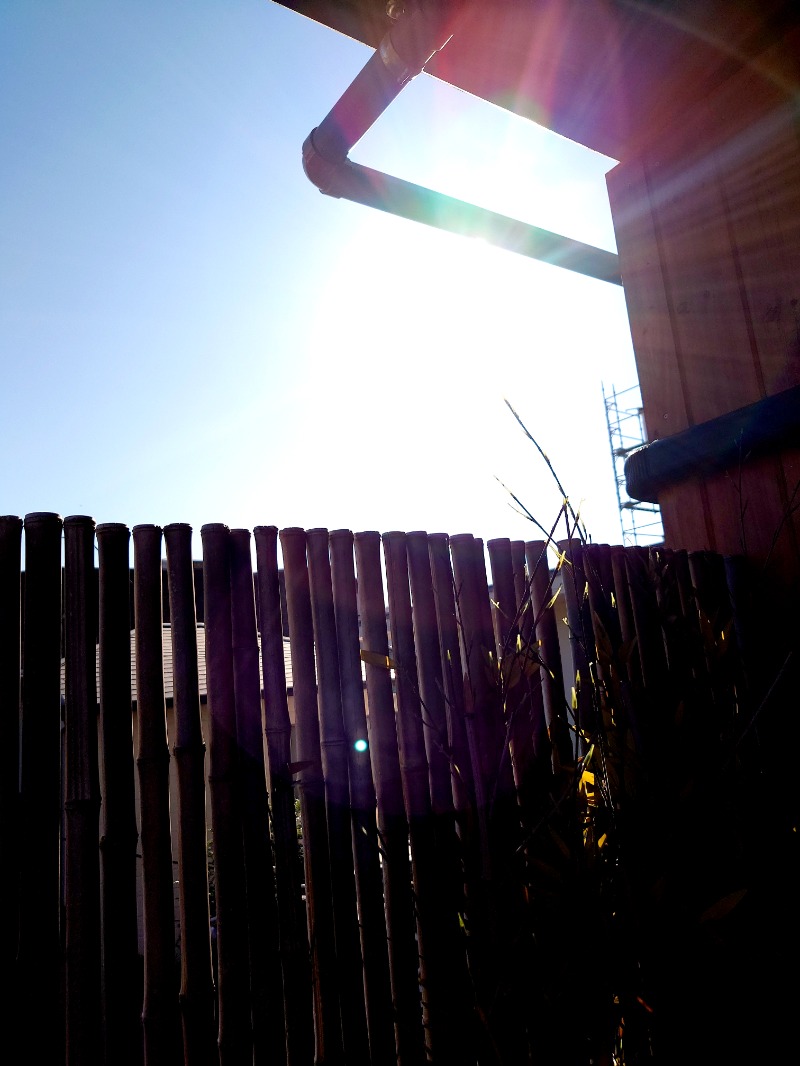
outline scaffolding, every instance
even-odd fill
[[[627,545],[655,545],[663,542],[664,535],[659,505],[632,499],[627,492],[624,466],[627,456],[647,442],[640,391],[637,385],[618,392],[612,385],[609,391],[602,385],[622,534],[622,544]]]

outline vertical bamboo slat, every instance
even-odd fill
[[[177,779],[178,821],[177,860],[178,864],[181,962],[180,1002],[185,1066],[209,1066],[218,1061],[214,1024],[214,996],[211,963],[205,782],[205,748],[201,722],[191,525],[172,524],[164,528],[166,553],[172,651],[174,730],[173,756]]]
[[[436,982],[433,990],[440,1000],[433,1004],[439,1015],[441,1053],[452,1061],[468,1061],[476,1043],[470,1008],[472,999],[466,962],[465,937],[460,916],[465,912],[464,883],[455,823],[441,650],[439,641],[428,538],[426,532],[416,531],[406,535],[408,578],[412,602],[414,648],[416,657],[425,749],[428,767],[433,845],[427,907],[435,937],[433,963],[446,977]],[[435,1048],[436,1032],[431,1041]]]
[[[237,736],[239,751],[239,771],[242,793],[242,819],[245,859],[252,1015],[255,1066],[286,1063],[286,1047],[276,901],[265,768],[259,661],[250,534],[248,530],[238,529],[230,532],[230,552],[233,662]]]
[[[474,604],[467,598],[463,618],[472,643],[482,650],[484,678],[481,698],[485,735],[490,746],[490,760],[487,766],[490,803],[487,819],[491,876],[487,886],[491,909],[490,978],[484,993],[488,1027],[503,1059],[510,1062],[524,1061],[526,1053],[525,1007],[529,968],[526,950],[528,942],[526,916],[522,905],[521,820],[509,747],[513,736],[520,689],[508,687],[507,663],[516,653],[517,628],[510,541],[493,542],[489,553],[499,580],[490,598],[486,575],[483,544],[479,539],[455,538],[462,583],[473,588]]]
[[[316,662],[321,756],[325,787],[337,973],[340,988],[350,990],[349,994],[339,996],[345,1061],[354,1065],[368,1061],[369,1053],[363,990],[364,977],[358,929],[350,805],[349,762],[342,710],[340,677],[327,529],[314,529],[307,532],[307,550]]]
[[[66,1062],[72,1066],[92,1066],[101,1060],[100,932],[99,789],[95,636],[97,621],[94,558],[94,520],[84,516],[70,516],[64,521],[65,555],[64,611],[65,663],[65,919]]]
[[[63,1054],[63,1027],[61,973],[61,909],[60,874],[62,783],[60,680],[61,630],[61,547],[62,519],[54,513],[34,513],[24,516],[25,565],[22,670],[21,805],[21,863],[17,997],[23,1032],[47,1031],[53,1035],[53,1056],[59,1060]]]
[[[369,747],[360,651],[357,597],[353,552],[355,539],[349,530],[337,530],[330,533],[330,558],[343,720],[347,747],[354,861],[364,977],[364,989],[370,1056],[374,1064],[395,1059],[394,1033],[376,814],[376,796],[372,776],[372,760]]]
[[[571,675],[573,691],[573,721],[575,732],[575,749],[578,756],[584,756],[588,748],[588,737],[595,731],[596,723],[589,664],[594,658],[594,639],[589,606],[587,585],[583,562],[583,549],[579,540],[572,539],[558,541],[558,548],[565,560],[561,571],[572,662]]]
[[[209,721],[209,778],[214,866],[218,1024],[218,1042],[221,1066],[252,1066],[253,1056],[247,929],[247,911],[233,670],[229,530],[223,524],[206,524],[201,528],[205,606],[205,650]]]
[[[138,839],[135,804],[135,771],[132,733],[129,530],[124,524],[102,524],[96,528],[99,576],[99,669],[100,751],[102,835],[101,839],[102,947],[105,1061],[126,1066],[141,1062],[141,1010],[143,990],[138,951],[136,886],[136,854]]]
[[[634,547],[626,551],[627,582],[635,627],[637,647],[641,669],[643,695],[648,711],[640,717],[638,725],[644,752],[655,760],[659,754],[658,737],[665,725],[664,716],[668,700],[667,685],[668,681],[667,662],[659,616],[656,594],[651,579],[647,554]]]
[[[460,656],[463,672],[464,698],[464,718],[474,786],[481,859],[480,878],[487,883],[491,877],[488,820],[494,789],[491,775],[497,754],[491,742],[487,721],[490,699],[491,644],[486,644],[480,621],[477,590],[474,573],[474,538],[467,535],[458,535],[450,538],[456,608],[459,631]]]
[[[498,660],[498,681],[501,686],[503,702],[503,712],[506,734],[502,757],[507,758],[510,752],[518,796],[522,793],[526,766],[531,765],[533,749],[533,726],[531,720],[531,703],[527,672],[531,666],[522,650],[511,547],[511,542],[506,538],[496,538],[487,543],[492,577],[492,598],[494,633]]]
[[[144,1002],[142,1015],[146,1066],[168,1061],[177,1054],[178,1014],[175,963],[176,934],[174,908],[172,855],[169,813],[169,754],[167,738],[163,670],[162,631],[161,553],[162,530],[156,525],[136,525],[133,530],[134,556],[134,587],[138,754],[137,759],[140,805],[144,932]]]
[[[291,765],[291,726],[287,698],[277,550],[277,527],[258,526],[254,531],[257,555],[258,585],[264,701],[264,714],[270,803],[272,819],[279,929],[285,1011],[287,1055],[289,1066],[307,1066],[313,1057],[313,1026],[311,986],[305,916],[302,898],[302,869],[299,856]]]
[[[483,806],[483,785],[474,751],[474,731],[468,715],[468,674],[462,659],[460,589],[456,585],[451,563],[448,537],[444,534],[432,534],[427,537],[441,658],[449,743],[452,756],[452,792],[462,860],[463,882],[462,922],[467,954],[470,1001],[475,1001],[485,986],[489,965],[488,955],[491,924],[490,909],[484,874],[485,866],[484,857],[488,852],[485,812]],[[475,1050],[484,1048],[487,1035],[480,1019],[474,1023],[475,1008],[464,1020],[464,1039],[475,1038]]]
[[[3,875],[0,879],[0,913],[6,915],[7,931],[0,946],[0,965],[5,973],[11,974],[16,961],[19,925],[18,921],[20,856],[20,834],[19,779],[21,643],[21,543],[22,521],[18,516],[0,516],[0,839],[3,851]]]
[[[436,898],[439,890],[436,857],[436,839],[433,827],[428,765],[426,756],[412,618],[405,533],[390,532],[383,535],[383,543],[395,677],[396,719],[401,776],[408,819],[418,932],[419,968],[426,1042],[430,1057],[451,1055],[452,1049],[442,1008],[444,997],[442,986],[445,979],[441,945],[441,915],[437,913]]]
[[[306,533],[302,529],[288,528],[280,532],[285,578],[288,620],[291,648],[297,743],[296,747],[306,881],[306,900],[315,1012],[316,1061],[321,1062],[337,1062],[342,1056],[342,1039],[339,1004],[339,996],[348,991],[337,987],[331,879],[327,829],[325,796],[320,743],[312,616],[306,555]]]
[[[536,775],[550,774],[545,769],[546,763],[550,761],[550,746],[544,709],[543,687],[545,670],[540,661],[536,642],[531,582],[526,562],[526,547],[524,541],[511,541],[512,564],[515,599],[517,607],[521,652],[530,661],[529,668],[534,670],[527,679],[526,689],[530,703],[529,716],[531,732],[532,758],[536,766]],[[531,665],[538,663],[539,669]]]
[[[469,747],[465,725],[464,702],[464,691],[459,642],[459,627],[450,559],[448,537],[444,534],[429,534],[428,545],[441,658],[441,668],[449,750],[451,754],[451,783],[454,806],[463,841],[467,828],[467,823],[474,811],[475,791]]]
[[[369,740],[377,799],[378,823],[382,852],[387,931],[398,1062],[399,1066],[415,1066],[425,1061],[418,982],[418,957],[415,939],[414,909],[409,862],[408,824],[404,806],[391,675],[380,553],[380,534],[371,531],[355,533],[358,603],[366,660],[366,680],[369,710]]]
[[[541,679],[544,716],[552,754],[552,763],[555,774],[573,762],[573,749],[568,724],[564,693],[564,683],[555,612],[564,610],[564,600],[560,595],[555,604],[551,604],[554,595],[547,560],[547,546],[544,541],[528,541],[525,546],[534,624],[533,634],[541,667],[539,674]]]

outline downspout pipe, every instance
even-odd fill
[[[370,59],[325,118],[307,137],[302,150],[303,167],[308,178],[325,195],[342,198],[462,235],[481,238],[506,249],[621,286],[622,282],[617,255],[355,163],[348,158],[348,153],[408,83],[451,38],[457,5],[416,6],[410,15],[401,16]]]

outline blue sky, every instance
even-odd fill
[[[267,0],[1,0],[0,5],[0,423],[0,512],[14,515],[39,510],[92,514],[98,522],[210,522],[463,532],[489,537],[536,535],[509,506],[498,476],[548,525],[561,501],[545,469],[502,403],[508,397],[547,451],[596,541],[619,542],[620,532],[600,381],[625,389],[636,377],[621,289],[322,195],[301,173],[300,146],[369,57],[368,49]],[[615,247],[603,176],[612,162],[423,75],[410,85],[351,154],[359,161],[608,249]]]

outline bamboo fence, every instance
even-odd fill
[[[482,541],[466,535],[257,527],[253,533],[216,524],[202,527],[202,567],[192,562],[190,527],[100,525],[85,516],[0,517],[0,793],[4,973],[12,974],[6,1046],[48,1038],[48,1061],[75,1064],[358,1066],[475,1066],[646,1061],[635,1049],[670,1044],[679,1011],[669,984],[677,965],[669,943],[687,909],[721,919],[759,886],[731,822],[704,855],[700,829],[720,814],[721,788],[742,787],[750,799],[767,760],[758,740],[784,676],[761,678],[746,652],[756,626],[742,563],[710,554],[560,542]]]

